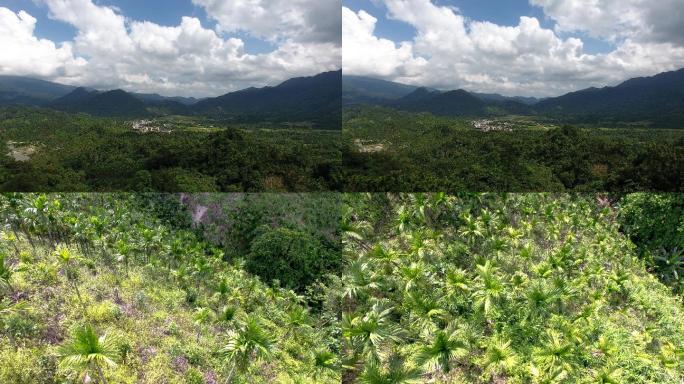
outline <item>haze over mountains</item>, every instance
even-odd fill
[[[613,87],[591,88],[552,98],[542,99],[519,97],[508,97],[496,94],[483,94],[461,90],[443,91],[394,83],[382,80],[353,76],[343,76],[343,101],[345,105],[364,104],[381,105],[412,112],[429,112],[437,115],[459,117],[481,117],[513,114],[526,115],[537,115],[564,120],[569,122],[588,123],[644,122],[654,126],[671,127],[681,127],[684,117],[684,68],[676,71],[662,73],[651,77],[634,78]]]
[[[219,97],[202,99],[179,97],[166,97],[155,94],[144,94],[127,92],[122,90],[101,91],[82,87],[74,87],[31,78],[11,76],[0,76],[0,105],[11,105],[16,104],[46,107],[74,113],[81,112],[96,116],[130,118],[145,117],[168,114],[187,115],[200,115],[241,122],[271,121],[276,122],[308,122],[325,129],[336,129],[340,127],[341,111],[341,71],[331,71],[308,77],[293,78],[273,87],[251,88],[229,93]]]

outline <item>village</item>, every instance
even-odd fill
[[[139,133],[170,133],[173,131],[170,123],[162,123],[152,120],[137,120],[132,123],[132,129]]]
[[[486,120],[477,120],[472,122],[474,128],[478,129],[484,132],[496,131],[513,132],[513,123],[506,121],[490,120],[484,119]]]

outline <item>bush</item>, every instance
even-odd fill
[[[330,271],[336,270],[340,267],[341,257],[339,253],[325,248],[318,239],[304,232],[285,228],[278,228],[271,230],[267,230],[255,238],[251,245],[246,264],[248,270],[269,282],[278,280],[282,286],[301,291]]]

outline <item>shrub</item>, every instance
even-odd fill
[[[271,230],[266,230],[256,237],[252,244],[247,258],[246,267],[251,272],[270,282],[277,280],[284,286],[300,291],[329,272],[339,268],[341,261],[341,255],[337,252],[325,248],[318,239],[307,233],[286,228],[279,228]]]
[[[655,273],[661,280],[678,292],[684,292],[684,194],[664,194],[637,193],[626,195],[620,203],[619,219],[622,231],[628,236],[637,247],[638,255],[645,260],[649,269]]]

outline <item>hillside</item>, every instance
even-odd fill
[[[684,308],[681,301],[644,269],[634,252],[634,246],[619,233],[613,209],[603,199],[585,195],[552,195],[544,194],[498,195],[490,194],[449,196],[442,194],[386,196],[388,195],[348,195],[349,207],[345,216],[347,269],[343,277],[342,322],[343,382],[527,383],[681,383],[684,378]]]
[[[49,105],[52,108],[73,113],[78,112],[87,113],[94,116],[119,117],[143,117],[149,115],[145,102],[122,90],[114,90],[105,92],[93,91],[89,91],[81,87],[68,94],[51,102]]]
[[[342,82],[342,95],[344,104],[357,104],[361,103],[374,104],[385,102],[398,99],[416,90],[418,87],[368,77],[344,75]]]
[[[415,91],[393,102],[391,105],[401,110],[417,112],[429,112],[435,115],[442,116],[478,116],[486,114],[487,103],[481,99],[474,96],[463,90],[459,90],[444,92],[430,91],[424,88],[420,88]]]
[[[684,68],[676,71],[662,73],[654,76],[630,79],[614,87],[592,88],[570,93],[556,98],[551,98],[540,102],[533,107],[539,113],[563,117],[577,121],[651,121],[654,125],[680,128],[684,117]]]
[[[334,71],[319,74],[315,76],[290,79],[274,87],[250,88],[216,97],[203,100],[193,106],[193,113],[232,119],[239,121],[311,122],[323,129],[340,129],[341,107],[341,71]]]
[[[0,105],[22,104],[25,105],[45,105],[50,101],[63,96],[74,90],[76,87],[30,78],[18,76],[0,76]]]
[[[202,241],[187,225],[190,220],[171,199],[163,195],[93,194],[32,195],[0,196],[0,217],[4,224],[0,251],[0,382],[21,384],[64,383],[265,383],[270,382],[339,383],[334,335],[329,325],[334,316],[290,290],[265,282],[245,271],[237,258],[225,258],[222,249]]]

